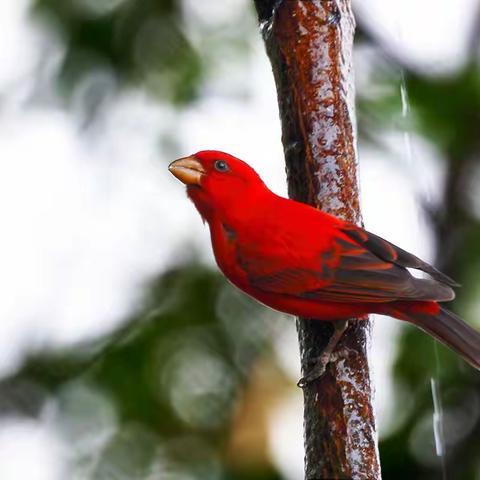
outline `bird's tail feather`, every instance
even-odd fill
[[[480,370],[480,333],[464,322],[461,318],[441,306],[440,311],[435,315],[411,312],[403,317],[407,320],[422,329],[461,356],[474,367]]]

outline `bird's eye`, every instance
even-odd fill
[[[214,164],[215,169],[220,172],[225,172],[229,170],[229,166],[228,166],[227,162],[226,162],[222,160],[216,160]]]

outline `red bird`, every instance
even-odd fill
[[[278,196],[268,189],[256,172],[244,162],[228,154],[217,151],[201,151],[191,156],[174,161],[169,167],[170,172],[187,186],[187,192],[202,217],[209,225],[213,250],[217,264],[226,277],[241,290],[271,308],[298,316],[333,321],[359,317],[369,313],[385,314],[415,324],[459,354],[475,368],[480,369],[480,334],[437,302],[451,301],[455,295],[451,287],[458,286],[453,280],[418,258],[383,239],[358,227],[305,204]],[[406,268],[417,269],[427,273],[431,278],[415,278]],[[319,377],[317,372],[306,380]]]

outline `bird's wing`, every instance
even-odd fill
[[[356,226],[348,224],[337,228],[328,249],[318,252],[318,258],[312,262],[310,252],[308,259],[302,258],[301,252],[296,251],[289,255],[284,251],[281,256],[269,254],[252,255],[252,251],[245,252],[239,247],[236,254],[238,262],[245,272],[252,286],[265,292],[289,295],[312,300],[337,302],[388,302],[396,300],[434,300],[443,301],[450,300],[455,296],[451,287],[456,283],[423,261],[386,241]],[[428,273],[433,279],[419,279],[412,276],[406,267],[419,269]],[[280,268],[279,265],[285,265],[286,260],[289,266]]]
[[[387,241],[382,238],[363,229],[353,224],[344,224],[341,231],[357,243],[361,245],[380,258],[388,262],[391,262],[402,267],[417,269],[423,271],[439,282],[454,287],[461,286],[452,279],[435,268],[413,255]]]

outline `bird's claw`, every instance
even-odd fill
[[[324,375],[327,367],[331,362],[335,362],[342,358],[348,357],[351,355],[357,355],[356,351],[347,347],[343,347],[339,350],[334,352],[325,352],[321,355],[313,358],[307,361],[307,364],[313,364],[313,367],[297,382],[297,386],[303,389],[304,388]]]
[[[313,363],[315,365],[297,382],[297,386],[303,389],[309,384],[321,377],[325,374],[326,368],[329,363],[333,360],[333,354],[327,356],[323,355],[310,360],[307,362],[311,364]]]

